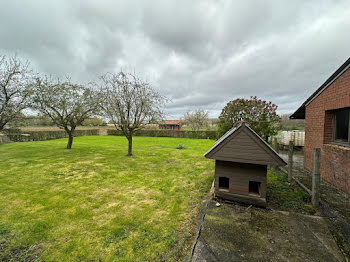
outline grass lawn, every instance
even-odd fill
[[[213,144],[213,140],[199,140],[191,139],[134,137],[134,157],[126,157],[127,149],[127,141],[124,137],[106,136],[104,137],[75,137],[72,150],[65,150],[67,139],[33,142],[13,143],[0,146],[0,260],[30,261],[38,258],[45,261],[155,261],[177,261],[182,259],[190,247],[196,228],[197,213],[203,199],[209,190],[212,182],[214,170],[214,162],[204,158],[203,153]],[[184,150],[175,149],[178,144],[186,145]]]
[[[272,209],[286,211],[301,213],[306,214],[313,214],[316,212],[311,204],[311,199],[308,193],[304,191],[293,181],[292,183],[288,183],[288,178],[287,174],[283,173],[272,168],[268,170],[267,179],[267,199],[268,207]]]

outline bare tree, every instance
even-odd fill
[[[181,120],[181,122],[182,122],[188,126],[194,131],[198,131],[199,129],[204,127],[208,127],[209,123],[208,112],[202,109],[198,109],[193,112],[192,112],[189,111],[185,113]]]
[[[56,126],[66,131],[69,137],[66,149],[71,149],[73,141],[74,134],[76,127],[82,124],[84,120],[96,114],[99,107],[98,97],[92,89],[78,84],[74,84],[69,81],[62,82],[58,80],[57,81],[53,81],[48,78],[42,79],[37,77],[35,85],[34,104],[34,108],[40,111],[44,115],[48,116],[54,122]]]
[[[146,124],[155,122],[163,118],[162,107],[167,100],[164,96],[162,96],[151,87],[148,83],[141,80],[132,74],[121,72],[119,73],[107,73],[101,77],[102,85],[100,89],[103,103],[101,105],[105,116],[109,118],[117,129],[122,131],[122,132],[128,140],[128,156],[132,156],[132,138],[136,131],[145,127]]]
[[[31,84],[33,80],[33,76],[32,72],[29,68],[29,62],[22,62],[15,56],[9,58],[5,56],[0,56],[0,131],[5,127],[5,125],[11,121],[17,120],[21,115],[21,111],[29,106],[30,100],[30,90]]]

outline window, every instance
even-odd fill
[[[249,193],[251,194],[255,194],[260,195],[260,188],[261,182],[251,181],[249,181]]]
[[[349,131],[350,113],[350,108],[345,108],[334,111],[334,142],[341,143],[350,144],[349,139],[349,135],[350,129]]]
[[[222,189],[229,190],[229,178],[225,177],[219,177],[219,189]]]

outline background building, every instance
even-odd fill
[[[181,130],[181,124],[180,120],[166,120],[159,122],[159,128],[162,129],[179,130]]]

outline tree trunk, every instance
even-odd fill
[[[67,146],[67,147],[65,148],[70,149],[72,148],[73,138],[73,132],[69,132],[68,135],[69,136]]]
[[[74,135],[75,127],[71,127],[70,131],[68,127],[63,128],[65,129],[65,130],[68,134],[68,141],[66,149],[70,149],[72,148],[73,140]]]
[[[128,137],[128,152],[127,156],[132,156],[132,136]]]

